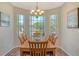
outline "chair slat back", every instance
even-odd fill
[[[30,55],[35,56],[44,56],[46,51],[45,51],[47,47],[47,43],[49,43],[47,41],[43,42],[35,42],[29,41],[30,53]]]
[[[29,41],[29,47],[32,48],[47,48],[47,44],[48,42],[47,41],[43,42],[35,42]]]

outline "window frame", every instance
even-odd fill
[[[20,30],[19,32],[20,25],[21,26],[19,22],[21,21],[18,21],[22,19],[19,19],[19,15],[22,15],[23,17],[23,32],[21,33],[24,33],[24,25],[25,21],[24,23],[25,19],[25,15],[21,13],[17,13],[16,15],[17,19],[17,36],[21,35],[20,34]]]
[[[50,22],[49,22],[50,24],[49,24],[49,27],[50,27],[50,33],[57,34],[57,31],[58,31],[58,15],[55,14],[53,14],[50,16]],[[51,28],[51,26],[53,26],[53,24],[51,24],[54,21],[55,23],[54,25],[56,25],[56,30],[55,31],[51,31],[54,30]],[[55,19],[51,19],[52,18],[52,16],[55,16]],[[55,21],[54,20],[55,20]]]

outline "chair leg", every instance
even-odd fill
[[[45,50],[45,57],[47,53]]]

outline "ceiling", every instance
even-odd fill
[[[38,4],[38,8],[43,10],[47,10],[57,8],[63,5],[65,3],[63,2],[39,2]],[[25,9],[31,10],[36,8],[36,2],[11,2],[12,5],[18,7]]]

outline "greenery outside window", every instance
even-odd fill
[[[50,32],[56,34],[57,32],[57,26],[58,22],[57,15],[51,15],[50,18]]]
[[[30,35],[32,38],[33,39],[40,38],[40,39],[45,35],[44,32],[44,23],[45,19],[44,21],[44,16],[37,16],[39,17],[35,16],[30,16]]]

